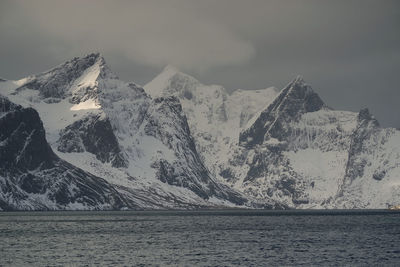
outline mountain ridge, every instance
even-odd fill
[[[366,163],[358,163],[361,150],[354,147],[363,147],[380,133],[397,138],[398,131],[394,129],[381,129],[378,122],[365,110],[358,112],[336,111],[326,105],[301,76],[298,76],[277,94],[269,99],[264,107],[258,106],[259,110],[252,114],[245,124],[240,123],[240,127],[231,125],[226,126],[226,119],[207,120],[206,126],[198,122],[216,112],[211,108],[217,104],[223,109],[228,106],[229,93],[223,96],[219,102],[208,98],[206,103],[215,103],[203,112],[193,112],[197,105],[204,107],[203,101],[196,101],[205,93],[197,91],[217,90],[218,86],[195,85],[191,92],[191,98],[187,99],[183,94],[175,93],[181,100],[200,152],[205,160],[206,164],[220,180],[224,180],[234,188],[253,198],[260,199],[271,198],[288,206],[298,208],[385,208],[386,204],[395,203],[400,188],[400,184],[396,175],[400,174],[399,164],[395,162],[400,158],[400,142],[394,144],[393,155],[395,161],[387,159],[382,162],[391,162],[390,175],[383,165],[370,176],[363,176],[358,179],[368,184],[371,180],[382,181],[376,188],[382,188],[389,194],[380,194],[371,189],[377,197],[368,197],[368,191],[363,189],[361,182],[355,186],[350,182],[356,178],[349,178],[352,169],[364,169]],[[342,186],[350,188],[353,192],[343,193]],[[385,152],[378,149],[369,153],[378,155]],[[359,196],[359,204],[352,195],[355,190]],[[162,88],[156,88],[157,93],[165,93]],[[162,85],[169,88],[174,82],[170,82]],[[229,109],[223,118],[229,118]],[[255,90],[249,90],[245,92],[251,94]],[[228,126],[227,131],[220,131]],[[384,179],[385,175],[392,178]],[[226,134],[233,131],[233,135]],[[198,116],[202,113],[207,115]]]
[[[117,207],[149,209],[176,208],[180,209],[224,207],[267,208],[384,208],[386,204],[393,204],[400,195],[400,135],[398,130],[381,127],[368,111],[362,110],[358,113],[334,110],[328,107],[300,75],[280,91],[272,87],[259,90],[236,90],[229,93],[223,86],[205,84],[169,65],[143,88],[135,84],[121,81],[110,69],[101,54],[93,53],[81,58],[75,58],[45,72],[16,81],[1,81],[0,93],[18,105],[36,110],[43,121],[45,136],[54,156],[69,164],[71,169],[79,168],[90,177],[102,177],[112,191],[126,203]],[[74,171],[75,179],[84,179],[85,175]],[[97,199],[92,205],[98,207],[102,200]],[[40,184],[40,177],[33,181]]]
[[[0,126],[2,130],[0,134],[0,210],[42,210],[65,209],[105,209],[136,208],[131,205],[109,184],[104,180],[94,176],[58,158],[46,141],[44,129],[38,113],[33,108],[24,108],[11,102],[6,98],[0,95],[0,108],[2,115],[0,119]]]
[[[191,142],[190,131],[178,100],[170,97],[152,99],[144,90],[135,84],[122,82],[107,67],[103,58],[98,54],[91,54],[82,58],[76,58],[38,75],[34,75],[16,82],[10,81],[1,90],[16,103],[36,108],[44,121],[47,139],[59,157],[99,177],[104,178],[123,193],[128,194],[127,198],[140,202],[143,208],[200,207],[250,205],[244,196],[225,186],[214,181],[203,164]],[[141,201],[147,199],[150,206]]]

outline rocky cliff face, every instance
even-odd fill
[[[109,69],[100,54],[92,54],[82,58],[76,58],[44,73],[26,78],[19,81],[6,81],[3,85],[3,91],[14,101],[22,105],[34,107],[43,119],[50,145],[62,159],[94,175],[105,179],[136,206],[147,208],[175,208],[250,205],[245,197],[226,186],[219,184],[204,165],[194,145],[193,139],[179,100],[173,97],[152,98],[140,87],[132,83],[121,82]]]
[[[286,140],[291,134],[289,124],[298,121],[302,114],[317,111],[324,107],[324,103],[314,91],[305,83],[301,77],[298,77],[286,87],[282,91],[273,102],[269,105],[267,109],[262,112],[251,126],[240,133],[239,141],[241,146],[251,148],[268,140],[274,138],[280,141],[288,141]]]
[[[146,124],[143,130],[149,135],[158,139],[169,148],[180,153],[172,164],[164,159],[158,159],[153,162],[153,167],[157,168],[156,177],[162,181],[169,184],[188,188],[200,196],[207,199],[211,196],[215,196],[240,204],[245,204],[245,199],[230,189],[215,182],[199,157],[184,114],[179,100],[175,97],[161,97],[153,99],[156,105],[149,110],[149,116]]]
[[[396,204],[400,196],[400,130],[380,128],[378,123],[366,109],[358,113],[334,110],[327,107],[315,91],[298,76],[280,92],[274,88],[255,90],[237,90],[231,93],[217,85],[207,86],[170,66],[143,88],[133,83],[125,83],[113,74],[99,54],[91,54],[81,58],[76,58],[43,73],[15,81],[0,80],[0,93],[7,96],[14,104],[3,97],[0,108],[1,136],[0,145],[1,189],[0,204],[2,209],[66,209],[145,208],[149,209],[223,207],[304,208],[385,208],[387,204]]]
[[[266,201],[272,200],[296,208],[340,208],[353,207],[385,208],[387,204],[395,203],[400,190],[398,178],[394,178],[400,171],[397,164],[399,155],[398,129],[381,129],[376,121],[365,109],[358,114],[353,112],[339,111],[328,108],[318,95],[301,77],[297,77],[278,94],[259,94],[269,90],[238,90],[229,95],[223,88],[216,86],[204,86],[194,79],[171,68],[167,69],[144,88],[154,95],[164,95],[173,94],[179,97],[193,133],[196,146],[212,174],[244,193],[249,197]],[[253,95],[259,98],[260,102],[252,100]],[[216,116],[222,109],[224,116]],[[183,81],[185,85],[173,86]],[[238,112],[242,106],[246,108]]]
[[[153,97],[173,95],[178,98],[182,104],[183,111],[187,117],[190,130],[195,142],[197,151],[212,175],[224,181],[224,177],[227,178],[232,174],[226,167],[234,156],[233,154],[237,149],[237,139],[241,130],[245,127],[249,120],[255,117],[257,113],[262,111],[274,98],[278,93],[277,89],[273,88],[269,88],[260,90],[237,90],[230,94],[223,87],[216,85],[204,85],[192,77],[179,71],[171,66],[167,66],[160,75],[159,75],[148,84],[144,86],[145,90]]]
[[[358,115],[357,120],[357,126],[352,135],[351,136],[351,141],[349,151],[349,157],[346,166],[345,176],[345,180],[352,181],[364,175],[364,169],[367,162],[366,160],[360,160],[358,157],[359,154],[364,152],[368,147],[367,142],[375,135],[380,131],[378,121],[370,114],[368,109],[362,109]],[[380,181],[384,175],[375,175],[372,177]]]
[[[71,97],[70,101],[74,103],[84,102],[86,100],[96,96],[97,90],[90,79],[85,79],[88,75],[92,75],[93,77],[98,76],[102,78],[110,77],[111,78],[117,78],[109,69],[105,63],[104,59],[97,53],[93,53],[81,58],[77,57],[58,66],[46,72],[37,75],[33,75],[26,78],[24,83],[17,90],[17,92],[22,91],[26,89],[37,90],[42,98],[47,99],[50,101],[59,101],[66,97]]]
[[[343,183],[339,189],[337,203],[347,208],[364,207],[384,207],[387,205],[392,205],[397,202],[400,196],[400,150],[399,146],[400,142],[400,131],[392,128],[381,128],[377,120],[369,113],[368,109],[362,109],[357,116],[357,125],[351,136],[351,140]]]
[[[363,110],[358,114],[350,112],[336,111],[328,108],[311,88],[298,78],[287,86],[269,107],[263,111],[253,125],[241,132],[239,142],[244,148],[242,155],[246,160],[244,165],[248,165],[248,170],[243,180],[243,190],[249,195],[261,198],[265,195],[293,207],[304,208],[314,207],[325,208],[385,208],[387,204],[394,203],[400,191],[395,177],[399,173],[398,162],[400,147],[396,142],[399,132],[394,129],[383,129],[379,127],[379,123],[369,114],[368,110]],[[392,173],[385,179],[387,171]],[[393,146],[387,148],[389,142]]]
[[[31,108],[24,108],[11,102],[7,98],[0,96],[0,202],[0,210],[37,210],[60,209],[119,209],[125,207],[132,207],[112,186],[102,179],[85,172],[60,159],[55,155],[45,139],[45,132],[41,121],[37,112]]]
[[[114,167],[127,167],[127,162],[122,153],[117,140],[113,132],[109,119],[102,114],[89,114],[89,115],[72,123],[60,131],[60,137],[58,141],[58,145],[57,150],[64,153],[68,153],[75,152],[80,153],[86,151],[95,155],[97,159],[104,163],[108,162]]]

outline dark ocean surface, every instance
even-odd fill
[[[203,211],[85,212],[0,212],[0,266],[160,266],[348,266],[400,266],[400,213],[374,210],[368,211],[257,211],[226,210],[222,211]]]

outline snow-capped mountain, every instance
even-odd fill
[[[0,96],[0,210],[13,210],[17,209],[30,210],[63,209],[106,209],[135,208],[129,203],[107,182],[70,164],[56,156],[46,141],[44,128],[37,112],[31,108],[23,108],[10,102],[7,98]]]
[[[386,204],[392,205],[399,202],[400,196],[400,131],[392,128],[380,128],[376,119],[369,113],[368,109],[362,109],[357,116],[357,125],[351,136],[350,148],[345,170],[345,175],[338,194],[338,205],[348,208],[361,207],[382,207]]]
[[[161,74],[143,88],[153,96],[174,95],[180,99],[194,137],[197,148],[207,166],[218,179],[222,180],[251,198],[274,200],[294,208],[385,208],[387,204],[398,203],[400,191],[400,131],[393,129],[381,129],[368,111],[362,110],[359,114],[352,112],[334,110],[328,107],[301,77],[297,77],[280,92],[273,88],[261,90],[237,90],[230,94],[223,88],[215,85],[209,86],[203,85],[193,78],[168,66]]]
[[[195,140],[196,146],[206,165],[213,175],[219,178],[223,177],[228,178],[229,173],[225,172],[224,166],[228,164],[238,146],[238,137],[241,130],[245,127],[249,120],[269,104],[275,98],[278,93],[277,89],[272,87],[260,90],[236,90],[230,95],[224,87],[216,85],[207,86],[202,84],[192,77],[179,71],[175,68],[171,66],[167,66],[159,75],[143,88],[154,98],[162,96],[174,96],[178,98],[182,104],[182,108],[188,119],[190,130]]]
[[[334,110],[328,107],[311,87],[299,76],[280,91],[273,87],[259,90],[236,90],[231,93],[219,85],[205,85],[169,65],[143,89],[135,84],[121,81],[108,67],[101,55],[91,54],[81,58],[75,58],[41,74],[33,75],[17,81],[0,80],[0,209],[139,209],[222,207],[305,208],[385,208],[387,204],[398,204],[400,197],[400,130],[381,128],[375,118],[365,109],[359,113]]]
[[[135,84],[122,82],[112,73],[100,54],[91,54],[82,58],[75,58],[46,72],[28,77],[18,81],[4,81],[0,83],[1,94],[8,96],[10,100],[25,107],[32,107],[37,110],[43,122],[47,139],[51,147],[60,158],[81,169],[95,176],[103,178],[108,182],[134,206],[145,208],[172,208],[234,206],[247,204],[247,199],[227,186],[216,182],[200,159],[179,101],[176,97],[161,97],[152,99],[144,90]]]

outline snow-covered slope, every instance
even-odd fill
[[[221,181],[225,180],[223,171],[224,167],[232,157],[232,152],[237,149],[239,133],[252,117],[268,105],[275,97],[278,93],[277,89],[273,87],[261,90],[237,90],[230,94],[223,87],[216,85],[204,85],[192,77],[179,71],[175,68],[171,66],[167,66],[161,73],[144,87],[145,91],[153,97],[166,96],[177,96],[182,104],[183,110],[187,117],[189,125],[195,141],[196,147],[209,170],[216,177]]]
[[[351,137],[350,147],[343,184],[341,185],[336,205],[348,208],[361,207],[359,208],[381,207],[397,204],[400,199],[400,131],[392,128],[380,128],[376,119],[369,113],[368,109],[362,109],[357,117],[357,126]]]
[[[360,114],[329,109],[314,91],[299,76],[285,88],[268,108],[263,111],[250,127],[240,133],[240,145],[246,148],[241,155],[245,160],[248,170],[243,179],[243,191],[258,198],[266,196],[294,207],[305,208],[385,208],[387,204],[398,203],[400,175],[399,159],[400,153],[399,131],[392,129],[381,129],[365,109]]]
[[[328,107],[311,87],[299,76],[280,91],[272,87],[260,90],[239,90],[229,93],[221,86],[202,84],[194,78],[169,66],[143,89],[135,84],[122,82],[110,70],[99,53],[79,58],[75,58],[46,72],[16,81],[0,80],[0,95],[6,96],[22,108],[3,100],[0,110],[0,176],[1,182],[0,203],[2,209],[11,209],[138,208],[258,207],[273,208],[385,208],[387,204],[398,204],[400,197],[400,131],[392,128],[383,129],[366,109],[359,113],[334,110]],[[54,197],[60,192],[62,198]],[[31,119],[35,127],[27,122]]]
[[[100,54],[91,54],[82,58],[75,58],[46,72],[17,81],[5,81],[0,84],[1,93],[6,95],[13,101],[26,107],[33,107],[38,111],[46,129],[47,140],[59,157],[92,174],[105,179],[138,206],[146,208],[174,208],[244,205],[247,201],[242,195],[227,187],[216,182],[205,167],[197,152],[184,114],[178,99],[174,97],[162,97],[153,99],[135,84],[122,82],[109,69]]]
[[[181,100],[184,111],[188,117],[190,128],[194,135],[195,143],[207,166],[217,178],[224,181],[234,188],[243,192],[249,197],[264,200],[272,199],[292,207],[303,208],[385,208],[387,204],[396,204],[399,200],[400,166],[400,143],[398,130],[380,128],[376,124],[359,119],[367,116],[364,111],[358,113],[343,111],[337,111],[327,107],[317,94],[299,76],[295,79],[279,93],[273,88],[262,90],[238,90],[229,95],[221,86],[205,86],[195,79],[168,66],[161,74],[143,88],[153,96],[164,95],[175,95]]]
[[[135,208],[108,183],[104,180],[94,176],[62,160],[55,155],[45,139],[44,128],[37,112],[31,108],[24,108],[11,102],[7,98],[0,96],[0,210],[32,210],[65,209],[108,209]]]

